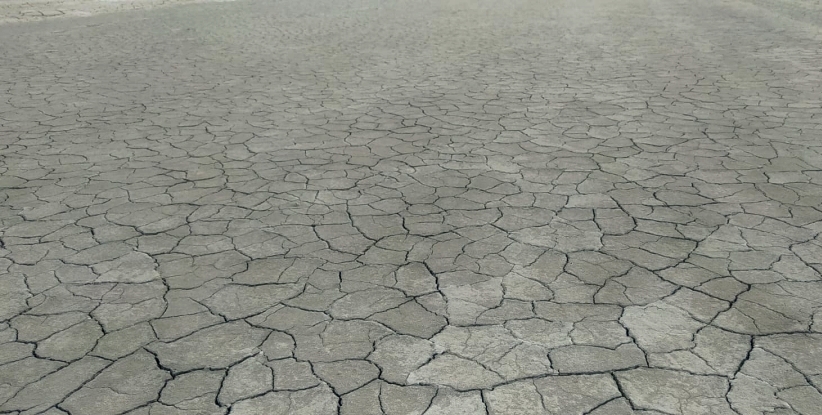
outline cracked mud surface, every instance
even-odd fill
[[[674,0],[496,1],[262,1],[248,0],[0,26],[0,414],[55,415],[356,414],[818,415],[822,402],[822,65],[819,7],[807,2]]]

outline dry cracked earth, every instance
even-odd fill
[[[822,8],[812,1],[718,0],[420,0],[243,0],[1,25],[0,40],[0,414],[89,415],[348,414],[818,415],[822,413]]]

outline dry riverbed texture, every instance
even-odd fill
[[[809,1],[719,0],[317,0],[242,0],[0,24],[0,415],[84,415],[351,414],[820,415],[822,396],[822,7]]]

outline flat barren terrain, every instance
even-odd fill
[[[813,1],[717,0],[317,0],[243,0],[231,2],[0,2],[0,238],[0,414],[9,415],[401,415],[575,415],[820,415],[822,393],[822,6]]]

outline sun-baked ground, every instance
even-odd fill
[[[3,24],[0,36],[0,413],[18,415],[299,414],[818,415],[822,402],[822,64],[819,8],[808,2],[713,0],[392,0],[248,0]],[[66,15],[160,3],[80,2],[30,8],[47,15],[64,7]]]

